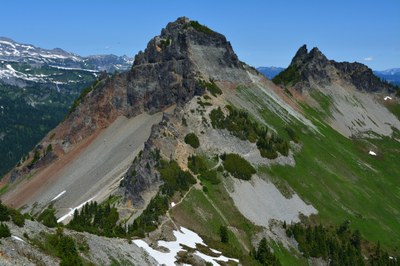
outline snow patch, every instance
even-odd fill
[[[65,215],[61,217],[57,220],[57,223],[59,223],[66,219],[67,218],[73,216],[73,215],[75,211],[75,210],[79,210],[81,208],[87,203],[91,201],[95,198],[96,198],[97,195],[93,197],[86,201],[74,208],[70,208],[70,211]]]
[[[5,41],[0,41],[0,43],[8,45],[14,48],[16,48],[16,46],[12,43]]]
[[[66,67],[62,67],[53,65],[49,65],[49,67],[56,68],[56,69],[71,70],[85,71],[88,72],[97,73],[100,71],[88,69],[76,68]]]
[[[55,197],[50,201],[54,201],[61,197],[62,195],[66,193],[66,190],[65,190],[60,193]]]
[[[388,96],[384,97],[384,99],[385,101],[390,100],[392,100],[392,97]]]
[[[11,237],[16,240],[23,242],[26,242],[24,240],[17,236],[12,235]]]
[[[7,64],[6,67],[8,69],[11,71],[16,72],[16,71],[11,65]]]
[[[196,248],[196,244],[200,244],[205,245],[202,239],[199,235],[192,231],[183,227],[182,226],[180,231],[174,231],[173,233],[176,238],[176,241],[158,241],[158,246],[160,246],[168,248],[169,252],[162,252],[154,249],[148,245],[145,241],[141,240],[132,240],[136,245],[144,249],[159,263],[163,265],[171,266],[175,266],[176,257],[179,251],[184,251],[181,245],[182,244],[187,246],[191,248]],[[239,263],[238,259],[229,258],[221,255],[216,257],[209,256],[198,251],[197,250],[194,254],[200,257],[204,260],[208,262],[212,263],[212,265],[219,265],[215,260],[227,262],[230,260]],[[221,254],[221,252],[215,250],[211,250],[215,253]]]

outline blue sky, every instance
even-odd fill
[[[225,35],[242,61],[254,66],[281,66],[286,67],[297,50],[303,44],[307,44],[310,49],[316,45],[329,59],[340,61],[357,61],[366,64],[377,71],[400,66],[400,0],[372,1],[368,0],[360,1],[353,0],[319,1],[315,0],[291,1],[216,1],[183,1],[179,0],[161,1],[140,1],[116,0],[112,1],[68,0],[39,0],[33,1],[1,0],[0,36],[8,37],[22,43],[28,43],[45,48],[53,48],[58,47],[82,55],[111,53],[119,55],[125,54],[132,56],[145,48],[147,43],[153,36],[158,35],[164,26],[182,15],[198,21]]]

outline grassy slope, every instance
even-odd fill
[[[338,224],[349,218],[352,228],[360,230],[363,236],[374,242],[380,241],[382,245],[392,250],[400,245],[400,207],[400,166],[397,162],[400,155],[400,143],[390,138],[359,140],[349,140],[338,133],[320,119],[328,114],[304,106],[307,117],[313,117],[322,135],[312,133],[297,122],[290,125],[298,134],[303,147],[301,151],[295,155],[296,163],[295,167],[275,165],[267,170],[273,177],[285,180],[304,200],[311,203],[320,211],[316,219],[325,223]],[[279,132],[286,124],[280,118],[270,111],[265,109],[260,111],[267,123],[273,125]],[[249,90],[242,94],[251,101],[260,97],[256,93]],[[377,146],[379,152],[377,157],[372,157],[367,154],[370,147]]]
[[[195,189],[192,190],[181,204],[171,210],[171,216],[182,225],[198,233],[205,241],[209,246],[221,251],[226,255],[231,257],[238,258],[246,265],[253,265],[254,262],[247,256],[248,254],[243,247],[244,244],[247,248],[251,246],[251,235],[254,235],[258,229],[250,222],[242,216],[234,206],[233,203],[222,184],[217,185],[213,185],[203,182],[208,189],[208,193]],[[228,226],[229,232],[229,244],[220,243],[219,227],[222,225]],[[240,240],[230,231],[233,227],[237,229]]]

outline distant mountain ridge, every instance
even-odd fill
[[[373,71],[375,75],[376,75],[382,79],[385,80],[390,83],[400,86],[400,68],[391,68],[393,69],[389,69],[381,71]]]
[[[258,67],[256,68],[257,70],[268,78],[271,79],[273,78],[285,69],[286,68],[280,67],[276,67],[272,66],[270,67]]]
[[[78,68],[90,70],[111,72],[118,71],[123,71],[129,69],[133,63],[133,59],[125,55],[124,56],[108,55],[95,55],[84,57],[62,50],[64,49],[57,48],[50,50],[41,48],[28,44],[22,44],[5,37],[0,37],[0,60],[9,61],[14,61],[27,64],[38,67],[46,64],[52,66],[71,68]]]

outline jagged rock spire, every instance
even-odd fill
[[[297,77],[295,83],[303,82],[307,83],[311,81],[322,84],[323,83],[329,83],[333,80],[342,80],[353,84],[358,90],[373,91],[379,91],[383,90],[392,91],[393,87],[390,85],[383,82],[373,74],[372,70],[365,65],[356,62],[352,63],[346,62],[336,62],[332,60],[328,60],[326,56],[315,46],[309,53],[305,44],[298,49],[288,68],[279,75],[273,80],[278,80],[280,84],[290,84],[294,87],[293,81],[289,82],[285,81],[285,77]],[[292,73],[287,73],[288,71]]]

